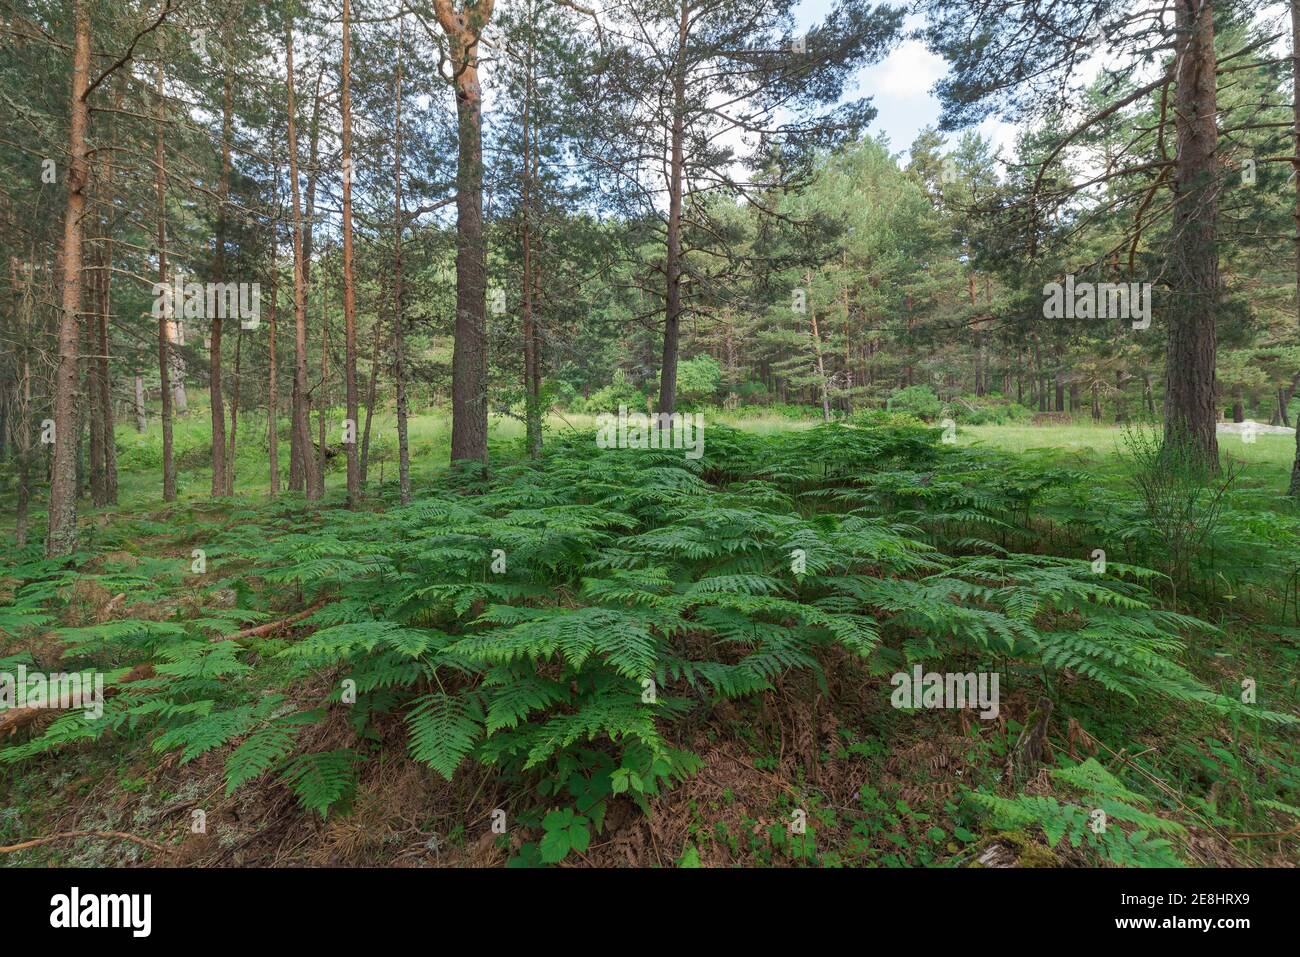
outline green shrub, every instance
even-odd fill
[[[913,413],[902,411],[889,411],[877,409],[864,409],[854,412],[850,419],[850,423],[859,427],[923,428],[927,427],[928,423]]]
[[[576,400],[573,411],[586,414],[617,413],[621,405],[627,406],[629,411],[645,412],[647,405],[647,395],[633,384],[622,370],[616,370],[610,384],[592,393],[585,399]]]
[[[1032,418],[1033,412],[1025,406],[996,394],[989,394],[981,397],[969,395],[959,397],[947,405],[953,420],[966,425],[1003,425],[1026,421]]]
[[[943,412],[943,404],[931,388],[920,384],[893,391],[888,400],[888,410],[894,412],[908,413],[927,422],[933,422],[940,418]]]
[[[706,402],[716,397],[721,384],[722,373],[720,364],[711,356],[705,354],[678,363],[677,398],[686,405]]]

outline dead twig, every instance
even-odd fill
[[[237,641],[249,638],[262,637],[301,621],[323,607],[326,603],[322,601],[315,604],[307,609],[289,617],[243,630],[234,634],[219,636],[210,639],[210,643],[216,643],[231,640]]]
[[[96,837],[106,839],[118,839],[130,841],[147,847],[158,852],[166,852],[166,847],[154,841],[124,832],[87,830],[63,832],[6,846],[0,846],[0,853],[8,853],[22,850],[69,838]]]

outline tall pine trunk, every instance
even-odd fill
[[[160,376],[161,416],[163,443],[163,501],[174,501],[176,497],[176,480],[173,447],[173,391],[170,379],[171,363],[170,349],[172,317],[178,305],[164,289],[167,282],[166,225],[166,183],[164,143],[164,71],[163,60],[160,56],[156,69],[156,94],[155,181],[157,212],[157,235],[158,281],[164,288],[161,313],[158,322],[158,352]]]
[[[294,97],[292,23],[286,27],[286,60],[289,157],[291,189],[291,212],[293,236],[294,270],[295,354],[292,419],[292,427],[299,467],[308,500],[320,498],[319,486],[314,477],[315,463],[310,453],[311,441],[307,409],[307,315],[301,198],[298,177],[298,147]]]
[[[532,208],[534,196],[537,153],[532,140],[536,124],[532,122],[532,101],[535,91],[534,30],[536,25],[533,16],[534,9],[531,2],[529,8],[530,17],[526,67],[527,74],[522,119],[523,163],[521,244],[522,248],[522,265],[521,288],[526,438],[528,453],[531,459],[540,459],[542,446],[542,432],[538,346],[536,331],[534,288],[535,265],[532,240]]]
[[[669,204],[665,266],[665,321],[658,406],[659,413],[672,413],[675,407],[681,312],[681,238],[684,179],[684,133],[686,45],[690,21],[690,7],[685,0],[681,0],[680,7],[677,59],[673,82],[673,100],[670,137],[669,186]]]
[[[229,494],[226,472],[225,419],[221,346],[223,326],[222,318],[215,314],[209,317],[210,341],[209,375],[212,434],[211,439],[212,473],[211,496],[216,497]],[[228,63],[224,71],[221,156],[219,188],[219,207],[216,235],[216,282],[226,283],[226,243],[228,222],[227,218],[231,164],[231,148],[233,101],[233,78]]]
[[[347,464],[347,494],[349,507],[356,508],[360,497],[360,479],[356,431],[359,415],[356,376],[357,353],[356,336],[356,307],[353,268],[352,204],[352,128],[350,82],[350,0],[342,0],[342,80],[341,97],[343,166],[343,283],[345,334],[345,373],[346,429],[350,429],[350,435],[345,433]]]
[[[1177,136],[1176,199],[1170,261],[1172,293],[1168,336],[1165,440],[1210,470],[1218,469],[1216,370],[1216,310],[1221,291],[1216,241],[1217,205],[1220,182],[1217,157],[1216,92],[1213,11],[1212,0],[1176,0],[1177,60],[1175,127]]]
[[[100,442],[103,477],[103,501],[95,504],[116,504],[118,496],[118,484],[109,354],[109,325],[111,310],[111,288],[113,253],[113,246],[107,225],[103,232],[101,260],[102,269],[99,290],[94,364],[97,370],[95,384],[99,391],[97,420],[101,435]],[[111,163],[105,158],[100,165],[100,179],[105,196],[104,201],[111,215],[114,205],[113,181]],[[120,85],[114,97],[114,107],[120,109],[124,94]],[[118,142],[115,128],[110,142],[115,146]]]
[[[142,375],[136,374],[133,378],[133,405],[135,416],[136,429],[139,434],[147,431],[147,421],[145,405],[145,393]]]
[[[47,536],[45,544],[45,557],[64,557],[75,551],[77,544],[76,511],[76,435],[75,408],[77,377],[78,320],[82,290],[82,245],[88,173],[87,144],[89,113],[86,97],[89,81],[91,30],[89,13],[83,0],[76,0],[74,7],[74,42],[70,113],[69,161],[62,255],[62,299],[58,330],[58,359],[55,377],[54,414],[54,453],[51,473]]]
[[[411,497],[409,462],[408,414],[405,376],[405,337],[404,314],[402,167],[401,159],[402,141],[401,113],[402,103],[402,48],[400,38],[396,78],[396,102],[394,142],[394,269],[393,288],[394,310],[394,372],[396,395],[396,420],[398,436],[399,466],[399,496],[402,504],[409,504]]]
[[[372,422],[375,408],[382,333],[382,323],[377,315],[374,325],[369,381],[367,392],[365,424],[362,434],[359,461],[359,481],[363,486],[367,480],[368,460]]]
[[[317,420],[318,426],[318,437],[315,473],[320,477],[323,492],[323,483],[326,466],[327,436],[327,417],[329,405],[329,322],[326,296],[323,291],[320,297],[321,357],[318,410]]]
[[[102,221],[94,242],[94,265],[91,270],[89,283],[90,305],[85,314],[85,346],[87,358],[86,389],[89,401],[89,481],[93,505],[97,507],[105,504],[105,481],[101,401],[103,392],[99,387],[98,337],[99,315],[103,297],[101,291],[105,269],[105,236]]]
[[[458,65],[455,81],[458,141],[457,192],[457,309],[452,364],[452,461],[477,461],[487,465],[487,380],[488,356],[486,312],[486,254],[482,208],[482,103],[477,56],[478,37],[490,21],[494,0],[486,0],[454,10],[451,0],[434,0],[437,16],[449,42],[451,61]]]
[[[1296,302],[1297,316],[1300,321],[1300,0],[1291,0],[1293,89],[1294,155],[1292,163],[1295,171],[1294,180],[1296,192],[1294,214],[1296,232],[1295,249],[1296,277]],[[1300,499],[1300,420],[1296,432],[1296,452],[1289,487],[1289,495]]]
[[[280,480],[278,456],[278,384],[276,335],[278,280],[278,241],[273,221],[271,237],[271,261],[269,283],[268,346],[269,361],[267,395],[269,493],[271,498],[278,496],[280,489]],[[272,200],[278,217],[278,190]]]
[[[242,324],[236,336],[235,364],[232,380],[232,389],[230,419],[229,444],[225,464],[225,496],[233,496],[235,488],[235,465],[237,430],[241,385],[241,365],[243,332]]]

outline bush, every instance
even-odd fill
[[[570,383],[561,379],[552,379],[544,382],[542,389],[542,401],[543,407],[554,407],[562,409],[572,409],[582,401],[576,388]]]
[[[821,407],[775,402],[762,407],[763,414],[796,421],[822,420],[822,415]]]
[[[771,401],[771,396],[765,384],[760,381],[749,381],[738,384],[733,390],[743,405],[768,405]]]
[[[948,406],[954,420],[967,425],[1001,425],[1029,420],[1034,413],[1029,408],[997,394],[991,394],[980,397],[972,396],[961,396]]]
[[[889,399],[888,409],[892,412],[909,413],[925,421],[930,422],[940,418],[943,411],[943,405],[934,391],[927,386],[911,386],[893,392]]]
[[[713,357],[706,354],[678,363],[677,397],[680,402],[686,403],[707,402],[717,395],[721,382],[721,366]]]
[[[622,370],[616,370],[612,382],[608,385],[594,392],[584,400],[577,400],[574,404],[574,411],[582,413],[597,414],[604,412],[616,413],[621,405],[627,406],[630,411],[645,411],[647,396],[630,381]]]
[[[850,418],[850,424],[860,427],[910,427],[914,428],[927,427],[928,423],[910,412],[889,411],[876,409],[865,409],[855,412]]]

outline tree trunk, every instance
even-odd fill
[[[304,314],[309,310],[311,290],[315,216],[315,198],[318,179],[319,119],[321,105],[320,88],[323,77],[323,67],[317,72],[309,131],[309,148],[307,185],[305,201],[305,217],[302,223],[302,274]],[[289,488],[295,491],[308,491],[309,485],[308,478],[314,470],[311,466],[311,441],[302,444],[297,430],[291,428],[291,454]],[[311,395],[304,393],[300,401],[304,409],[303,415],[309,424],[306,435],[310,436],[310,417]]]
[[[411,497],[409,465],[408,416],[405,376],[405,336],[403,300],[403,220],[401,151],[402,147],[401,118],[402,96],[402,47],[399,31],[399,46],[396,79],[396,103],[394,141],[394,270],[393,287],[394,309],[394,372],[396,396],[396,413],[399,454],[399,495],[402,505],[409,504]],[[457,458],[453,449],[452,458]]]
[[[535,163],[537,159],[531,138],[536,132],[530,127],[532,103],[535,88],[534,37],[535,22],[533,4],[529,2],[529,30],[526,67],[527,73],[523,110],[522,139],[524,148],[521,216],[522,274],[521,278],[526,440],[529,457],[535,460],[541,457],[542,431],[538,353],[534,313],[534,266],[532,244],[532,211]]]
[[[163,448],[163,500],[170,502],[176,499],[176,479],[173,452],[173,392],[170,380],[171,359],[170,355],[171,325],[177,304],[166,290],[167,277],[166,232],[166,182],[164,140],[164,65],[161,57],[156,67],[157,123],[155,146],[157,221],[157,246],[159,281],[164,290],[161,313],[158,320],[158,338]]]
[[[371,428],[375,408],[382,333],[382,322],[377,315],[374,325],[369,381],[367,392],[365,422],[362,436],[359,463],[359,483],[364,486],[367,480],[367,475]]]
[[[691,8],[685,0],[680,0],[677,57],[674,74],[670,139],[671,151],[669,166],[669,203],[665,268],[665,321],[658,407],[660,413],[672,413],[675,409],[681,309],[681,232],[684,180],[684,133],[686,50]]]
[[[101,402],[103,393],[99,386],[98,338],[99,314],[102,304],[101,288],[104,276],[105,237],[102,228],[94,243],[95,254],[89,282],[90,306],[85,315],[85,345],[87,358],[86,383],[89,402],[89,478],[92,502],[97,507],[104,505],[106,500]]]
[[[137,373],[133,382],[134,408],[137,432],[142,433],[147,432],[147,421],[145,403],[145,393],[143,377]]]
[[[100,287],[101,301],[99,311],[97,357],[101,415],[99,420],[102,433],[102,445],[104,460],[104,504],[116,504],[118,500],[118,481],[115,440],[115,427],[111,384],[109,327],[111,311],[111,289],[113,254],[113,246],[106,228],[104,250],[102,282]],[[111,210],[114,205],[113,178],[112,164],[105,158],[101,165],[102,178],[107,204]],[[124,87],[118,84],[114,96],[114,107],[120,109],[124,99]],[[114,124],[110,144],[116,146],[118,142],[117,131]]]
[[[212,464],[211,497],[227,495],[225,422],[221,344],[223,325],[219,307],[209,318],[209,381],[211,421],[211,448]],[[227,215],[231,166],[231,148],[233,101],[233,77],[228,65],[224,72],[220,179],[219,184],[219,208],[216,232],[216,282],[226,283],[226,253]]]
[[[458,130],[457,200],[457,307],[452,364],[452,461],[475,461],[487,466],[487,392],[486,259],[482,211],[482,158],[481,99],[477,55],[478,36],[490,21],[494,0],[480,0],[457,11],[450,0],[434,0],[436,14],[449,42],[451,61],[459,66],[455,82]]]
[[[327,297],[323,292],[320,298],[321,353],[321,373],[317,420],[318,424],[318,441],[316,463],[316,472],[320,477],[323,492],[324,475],[326,468],[327,435],[327,416],[329,405],[328,387],[329,383],[329,326],[327,308]]]
[[[342,82],[341,97],[343,162],[344,166],[342,223],[343,237],[343,287],[345,331],[345,381],[346,399],[345,448],[347,459],[347,486],[348,506],[355,509],[360,499],[360,479],[356,433],[359,414],[356,375],[357,356],[356,333],[356,308],[353,269],[352,205],[352,135],[350,87],[350,0],[342,0]]]
[[[78,316],[81,302],[82,224],[85,213],[88,171],[87,142],[89,112],[86,96],[89,84],[91,29],[89,13],[83,0],[74,2],[74,43],[70,114],[69,162],[62,256],[62,300],[58,331],[58,361],[55,376],[54,414],[54,455],[51,479],[45,554],[48,558],[69,556],[77,547],[76,509],[75,392],[77,381]]]
[[[1294,139],[1293,180],[1296,190],[1294,216],[1296,231],[1295,250],[1296,272],[1296,302],[1297,316],[1300,321],[1300,0],[1291,0],[1292,54],[1293,78],[1293,105]],[[1300,427],[1296,428],[1296,452],[1289,487],[1289,494],[1300,499]]]
[[[280,489],[280,477],[278,459],[278,388],[276,335],[278,280],[278,245],[273,222],[271,241],[271,263],[269,283],[268,348],[269,360],[267,401],[269,494],[272,499],[278,496]],[[278,190],[273,197],[273,204],[278,216]]]
[[[1060,344],[1056,344],[1053,349],[1053,361],[1054,369],[1053,373],[1054,393],[1054,411],[1059,413],[1065,411],[1065,385],[1062,370],[1063,362]]]
[[[1216,58],[1213,46],[1213,6],[1211,0],[1176,0],[1176,58],[1177,65],[1175,122],[1177,137],[1176,198],[1173,230],[1171,311],[1168,337],[1165,441],[1183,447],[1207,469],[1218,470],[1215,358],[1217,349],[1216,312],[1221,290],[1215,232],[1219,181],[1217,156]]]
[[[13,394],[14,400],[9,409],[17,467],[17,484],[15,510],[15,542],[20,547],[26,546],[28,538],[28,515],[31,492],[31,467],[35,442],[30,414],[32,396],[31,377],[31,333],[33,329],[33,297],[30,273],[25,273],[21,285],[18,276],[17,261],[15,257],[11,260],[12,284],[15,299],[14,318],[17,333],[15,341],[15,358],[18,368],[18,377]],[[25,266],[30,269],[30,260]]]
[[[112,246],[106,240],[103,255],[103,270],[99,287],[100,301],[98,310],[97,341],[96,345],[97,353],[95,361],[97,368],[96,384],[99,391],[99,410],[98,421],[101,432],[100,442],[103,459],[103,501],[95,504],[116,504],[118,497],[118,482],[116,456],[114,416],[111,391],[111,378],[109,362],[109,335],[108,331],[111,302],[110,288],[112,264]]]
[[[292,23],[286,27],[286,60],[289,164],[290,168],[294,266],[295,354],[292,418],[293,429],[303,484],[309,501],[318,499],[320,495],[319,483],[314,475],[315,464],[310,453],[311,441],[307,410],[307,316],[302,218],[298,177],[298,146],[294,99]]]
[[[234,496],[236,471],[235,464],[237,429],[240,397],[243,328],[241,323],[236,340],[235,364],[232,385],[232,392],[230,418],[229,446],[225,463],[225,495],[229,497]]]
[[[821,401],[824,421],[828,423],[831,419],[829,396],[819,332],[816,316],[816,310],[809,304],[808,312],[809,312],[811,335],[814,349],[815,365],[818,375]]]

